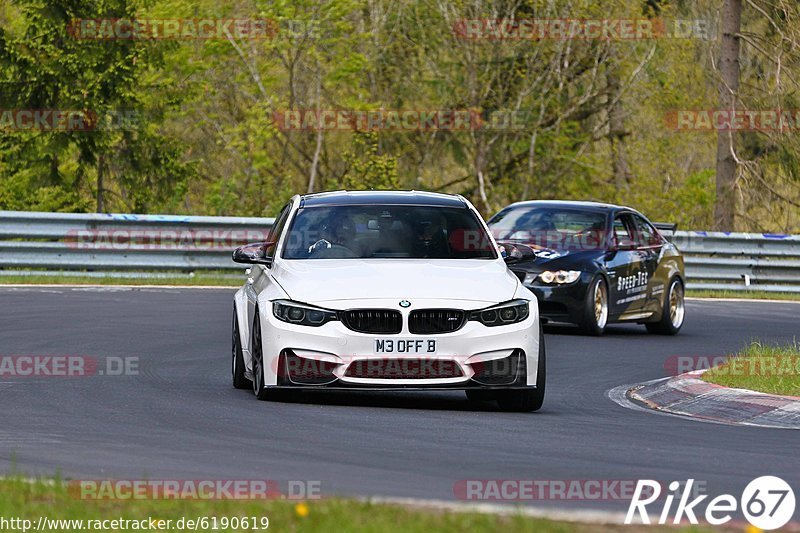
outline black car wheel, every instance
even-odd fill
[[[536,385],[536,389],[523,389],[501,390],[496,393],[496,399],[501,410],[506,411],[527,412],[538,411],[542,406],[545,394],[546,376],[546,352],[542,325],[540,322],[539,327],[539,345],[537,371]]]
[[[595,336],[601,336],[604,332],[608,321],[609,309],[609,296],[608,287],[603,277],[599,276],[594,279],[590,285],[585,298],[583,317],[579,325],[583,333]]]
[[[661,318],[658,322],[650,323],[646,323],[646,327],[649,332],[654,333],[668,335],[674,335],[679,332],[683,324],[685,316],[684,288],[682,282],[679,278],[675,277],[670,281],[668,290],[664,298]]]
[[[235,307],[234,306],[232,328],[232,360],[231,367],[233,387],[237,389],[247,389],[251,387],[253,383],[245,377],[245,370],[241,342],[238,328],[238,324]]]
[[[253,380],[252,378],[253,392],[258,400],[270,400],[273,395],[269,389],[267,389],[264,383],[264,367],[260,320],[256,312],[253,328],[252,355],[252,368]]]

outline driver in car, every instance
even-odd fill
[[[355,225],[349,216],[345,215],[334,216],[334,215],[324,223],[320,232],[321,238],[309,247],[309,257],[340,258],[351,258],[359,256],[353,250],[353,240],[355,233]]]

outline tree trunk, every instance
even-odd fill
[[[318,170],[319,160],[323,142],[323,129],[320,123],[318,125],[316,139],[316,145],[309,174],[307,193],[313,193],[316,187],[316,179]],[[321,82],[322,74],[319,70],[317,73],[316,88],[316,109],[317,117],[320,117],[321,105]]]
[[[96,213],[103,213],[105,208],[104,203],[104,185],[103,181],[104,175],[104,158],[102,155],[98,157],[97,170],[97,181],[96,204]]]
[[[734,110],[739,88],[739,54],[740,44],[739,39],[742,5],[742,0],[724,0],[721,12],[721,39],[719,65],[721,80],[719,86],[719,110]],[[727,131],[718,130],[716,176],[716,200],[714,214],[714,229],[720,231],[733,231],[735,227],[736,198],[735,194],[736,176],[736,161],[734,156],[736,133],[732,128]]]
[[[307,191],[309,193],[315,192],[316,186],[316,180],[319,164],[319,160],[323,142],[323,128],[319,127],[317,131],[316,144],[315,150],[312,161],[309,175]]]
[[[607,112],[609,119],[609,139],[611,148],[612,166],[615,187],[616,191],[628,190],[631,179],[631,173],[627,158],[627,153],[625,143],[625,137],[630,133],[625,129],[624,118],[624,111],[621,100],[621,86],[617,54],[612,50],[606,72],[606,80],[608,92],[607,100],[608,106]]]

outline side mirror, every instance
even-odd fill
[[[500,242],[499,245],[503,250],[504,253],[503,258],[506,264],[514,264],[526,260],[535,258],[535,252],[533,248],[523,244],[508,242]]]
[[[264,243],[253,243],[245,245],[234,250],[232,257],[233,261],[237,263],[248,264],[263,264],[270,267],[272,263],[272,258],[267,256],[265,252],[266,248],[274,244],[273,242],[266,242]]]

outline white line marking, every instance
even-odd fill
[[[532,518],[541,518],[559,521],[599,524],[623,524],[625,519],[625,513],[599,510],[581,509],[568,510],[564,509],[554,509],[517,504],[503,504],[480,502],[471,502],[436,500],[390,497],[367,497],[357,499],[360,501],[379,504],[397,505],[410,507],[485,514],[495,514],[512,516],[516,515]]]
[[[692,421],[728,426],[742,426],[763,428],[770,429],[800,429],[781,426],[777,426],[747,422],[730,422],[696,417],[691,415],[656,409],[646,407],[628,398],[627,393],[631,388],[646,385],[651,385],[655,383],[672,379],[671,377],[667,377],[636,384],[622,385],[608,390],[605,395],[613,402],[624,408],[636,411],[679,418]]]

